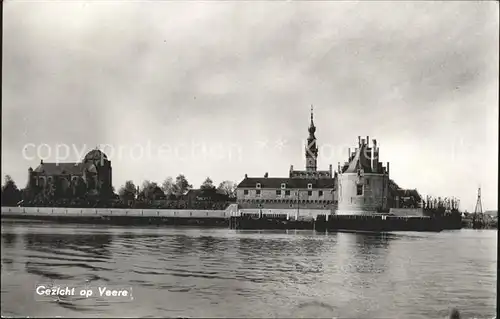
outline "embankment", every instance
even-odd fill
[[[185,225],[216,226],[229,227],[229,217],[237,212],[237,204],[233,204],[224,210],[190,210],[168,209],[115,209],[93,208],[71,208],[49,207],[1,207],[1,216],[2,220],[12,219],[19,220],[28,220],[47,221],[67,223],[111,224],[116,225]]]

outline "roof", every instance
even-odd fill
[[[100,160],[102,159],[107,160],[107,155],[103,152],[97,149],[93,149],[95,150],[92,150],[86,154],[83,161],[91,161]]]
[[[33,171],[39,173],[43,173],[47,175],[62,175],[66,174],[75,175],[82,175],[84,166],[82,163],[55,163],[47,162],[49,163],[43,162]]]
[[[370,157],[372,148],[365,144],[364,144],[357,150],[354,156],[350,162],[342,168],[342,173],[357,173],[357,169],[362,169],[366,173],[372,173],[371,163],[371,159]]]
[[[308,184],[312,184],[312,188],[334,188],[335,184],[335,179],[331,178],[312,179],[296,178],[282,178],[248,177],[242,180],[237,187],[240,188],[255,188],[257,183],[261,183],[261,188],[268,188],[279,189],[281,188],[281,184],[285,183],[287,188],[301,188],[305,189],[308,188]]]

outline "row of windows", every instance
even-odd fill
[[[241,199],[243,200],[238,200],[239,203],[286,203],[297,204],[297,200],[287,199],[268,199],[270,200],[262,199]],[[300,200],[299,203],[304,204],[332,204],[337,203],[337,201],[327,200]]]
[[[286,196],[290,196],[290,190],[286,190],[284,191],[280,190],[276,190],[276,195],[278,196],[282,196],[283,194]],[[321,197],[324,195],[324,192],[321,190],[318,191],[318,196]],[[261,190],[256,190],[256,195],[258,198],[261,194]],[[248,195],[249,194],[249,190],[244,190],[244,195]],[[308,196],[312,196],[313,195],[313,191],[308,191]]]
[[[261,183],[256,183],[256,187],[257,189],[261,189]],[[281,185],[281,189],[286,189],[286,183],[282,183]],[[307,185],[307,189],[312,189],[312,184],[310,183],[308,184]]]

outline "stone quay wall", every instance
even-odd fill
[[[1,207],[1,217],[31,216],[35,217],[40,216],[82,217],[90,217],[99,216],[106,217],[119,216],[142,217],[158,217],[181,218],[202,218],[227,219],[231,216],[237,213],[237,204],[231,204],[226,210],[190,210],[168,209],[115,209],[93,208],[72,208],[50,207]]]

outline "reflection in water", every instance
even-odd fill
[[[496,254],[483,253],[477,258],[478,249],[470,245],[472,235],[484,237],[475,241],[485,244],[485,248],[495,252],[496,237],[486,233],[457,233],[423,234],[418,236],[335,233],[318,235],[312,231],[294,232],[246,232],[181,228],[150,229],[111,228],[107,230],[67,226],[56,229],[33,226],[22,226],[2,234],[2,306],[6,314],[21,316],[72,316],[111,317],[115,316],[196,317],[306,317],[425,318],[444,317],[448,311],[450,301],[464,308],[464,315],[485,317],[494,312],[495,302]],[[47,280],[86,282],[96,285],[124,285],[133,287],[135,299],[131,302],[118,304],[111,302],[96,303],[83,300],[68,300],[58,303],[36,302],[25,297],[33,294],[32,288],[35,283]],[[428,257],[437,255],[434,249],[453,251],[446,261]],[[6,259],[11,259],[12,271],[7,276],[4,267]],[[448,295],[429,294],[429,287]],[[480,278],[469,265],[482,269]],[[446,277],[435,277],[437,267]],[[452,285],[460,286],[462,290],[449,290]],[[432,285],[421,278],[433,278]],[[460,262],[465,257],[470,261],[467,265]],[[16,240],[16,236],[24,236],[24,242]]]
[[[97,257],[109,258],[110,252],[107,247],[111,244],[112,238],[109,234],[48,234],[32,234],[28,233],[24,235],[26,249],[29,250],[54,252],[61,249],[65,249],[74,250],[83,253],[93,255]]]
[[[355,241],[354,249],[351,258],[360,262],[350,264],[353,266],[352,272],[357,273],[364,273],[383,272],[387,270],[387,258],[389,251],[389,244],[398,238],[394,234],[386,233],[354,233],[349,235],[353,236]]]
[[[378,249],[388,249],[391,241],[398,239],[396,235],[389,233],[354,233],[356,241],[358,247],[363,248],[365,252],[369,252]]]
[[[97,274],[98,273],[109,268],[100,266],[110,258],[111,254],[107,247],[112,243],[112,237],[108,234],[55,234],[41,233],[37,234],[29,233],[24,234],[24,240],[27,253],[26,255],[25,268],[28,273],[36,275],[49,280],[72,280],[93,281],[100,280],[107,281],[107,279]],[[65,271],[56,271],[58,268]]]
[[[18,235],[14,233],[2,233],[1,238],[2,236],[2,247],[8,248],[12,248],[15,246]]]

